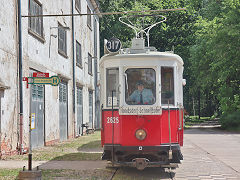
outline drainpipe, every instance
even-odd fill
[[[74,31],[74,16],[72,16],[72,49],[73,49],[72,51],[73,55],[72,53],[73,59],[73,110],[75,116],[75,42]],[[75,117],[74,115],[74,137],[76,137],[76,122]],[[74,0],[72,0],[72,14],[74,14]]]
[[[22,78],[22,26],[21,17],[22,19],[21,12],[21,0],[18,0],[18,49],[19,47],[18,52],[19,72],[19,102],[20,110],[19,114],[20,114],[19,124],[20,128],[19,137],[19,153],[22,154],[23,154],[23,95]]]

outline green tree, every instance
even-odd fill
[[[196,108],[204,115],[210,116],[215,113],[222,114],[230,113],[235,111],[239,111],[240,107],[240,78],[240,69],[239,65],[240,53],[239,49],[240,39],[240,5],[239,0],[150,0],[146,1],[140,0],[121,0],[117,1],[113,0],[101,0],[100,3],[103,12],[124,11],[132,11],[164,9],[173,8],[186,7],[187,11],[168,12],[163,14],[167,17],[167,21],[155,27],[151,30],[150,41],[150,45],[155,47],[160,51],[168,51],[174,49],[175,53],[180,55],[183,59],[185,64],[184,76],[187,80],[187,84],[184,90],[184,105],[188,112],[192,113],[192,99],[194,98],[195,102],[200,102],[200,107]],[[131,40],[134,36],[133,30],[120,23],[118,20],[121,15],[113,15],[109,16],[103,16],[100,23],[101,41],[102,46],[103,40],[113,37],[119,38],[122,42],[124,47],[129,47]],[[154,19],[146,18],[149,23],[154,21]],[[103,53],[103,45],[101,52]]]
[[[201,16],[195,25],[198,30],[196,32],[196,41],[190,52],[191,56],[190,63],[191,61],[191,68],[193,71],[192,76],[192,95],[196,93],[200,88],[204,95],[211,95],[214,106],[214,111],[221,113],[231,113],[240,110],[240,103],[239,99],[240,91],[240,66],[239,62],[240,56],[239,46],[240,42],[240,20],[239,1],[233,0],[221,1],[221,11],[217,14],[219,7],[217,5],[214,19],[211,7],[207,12],[205,9],[203,16]],[[209,10],[210,15],[206,14]]]

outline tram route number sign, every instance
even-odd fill
[[[111,39],[107,41],[106,46],[107,50],[111,53],[113,53],[118,52],[121,48],[121,41],[119,39],[115,38],[111,38]]]

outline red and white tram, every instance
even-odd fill
[[[180,148],[183,144],[183,65],[183,61],[180,56],[169,52],[159,52],[154,48],[144,46],[144,39],[140,38],[135,38],[132,43],[132,47],[128,49],[122,50],[118,53],[110,53],[103,56],[100,61],[100,73],[102,116],[101,141],[104,151],[101,159],[111,161],[116,165],[135,167],[142,170],[146,167],[177,167],[177,165],[183,158]]]

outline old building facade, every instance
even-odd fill
[[[59,0],[55,1],[41,0],[32,0],[22,1],[18,4],[18,0],[2,0],[0,3],[0,101],[0,151],[1,155],[6,155],[16,153],[21,153],[27,150],[29,145],[29,125],[30,117],[32,117],[34,128],[31,133],[31,142],[33,149],[82,135],[86,130],[86,128],[82,128],[82,124],[88,124],[89,128],[99,128],[99,102],[97,82],[98,76],[98,62],[100,54],[99,45],[99,17],[95,15],[73,16],[59,16],[43,17],[38,15],[44,15],[48,14],[57,15],[84,14],[98,13],[99,9],[97,1],[93,0]],[[44,85],[29,85],[28,89],[26,81],[22,81],[22,104],[21,101],[21,85],[19,75],[20,70],[23,77],[32,77],[34,72],[40,72],[49,73],[49,76],[57,76],[62,80],[58,86]],[[20,13],[22,16],[20,25],[18,20]],[[37,17],[24,17],[24,15],[39,16]],[[18,10],[19,4],[21,5],[21,11]],[[20,53],[19,46],[21,46],[22,54]],[[19,39],[19,31],[22,36]],[[19,60],[22,60],[22,66]]]

